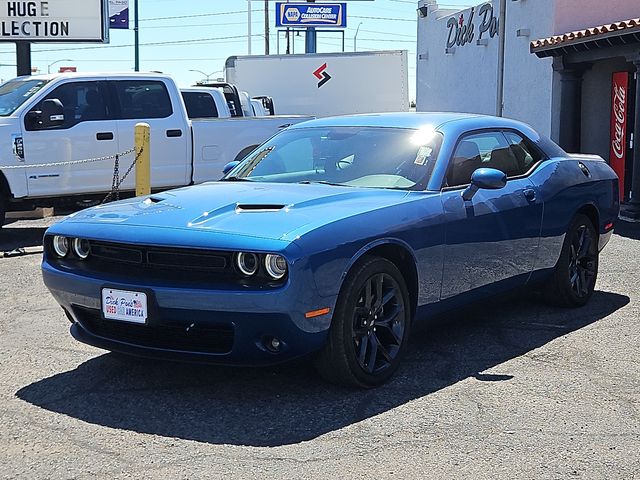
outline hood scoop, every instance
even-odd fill
[[[235,209],[237,213],[250,212],[270,212],[282,210],[286,206],[282,204],[237,204]]]

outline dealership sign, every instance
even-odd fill
[[[447,41],[447,48],[451,48],[455,46],[463,46],[474,41],[477,29],[478,35],[478,42],[484,38],[492,38],[498,34],[498,20],[494,14],[492,3],[485,3],[478,8],[478,18],[475,17],[475,6],[468,11],[468,17],[465,19],[464,13],[449,18],[447,22],[447,26],[449,30]]]
[[[115,29],[129,29],[129,0],[109,0],[109,24],[110,28]]]
[[[629,72],[615,72],[612,77],[611,126],[610,153],[610,165],[618,176],[620,189],[619,190],[621,200],[624,196],[624,183],[626,156],[626,142],[628,123],[628,115],[627,111],[629,88],[628,84],[629,76]]]
[[[346,28],[346,3],[290,3],[276,2],[276,27],[333,27]]]
[[[108,31],[107,0],[64,0],[30,1],[0,0],[0,41],[67,42],[108,42]]]

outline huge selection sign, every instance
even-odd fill
[[[276,2],[276,27],[331,27],[346,28],[347,24],[346,19],[346,3],[290,3]]]
[[[626,142],[628,123],[628,114],[627,110],[629,89],[629,72],[615,72],[612,77],[611,128],[610,151],[610,165],[619,177],[620,199],[624,199],[624,180],[626,157],[627,151]]]
[[[0,41],[69,42],[108,42],[108,29],[107,6],[106,0],[62,0],[30,1],[0,0]]]
[[[129,0],[109,0],[109,24],[110,28],[115,29],[129,29]]]

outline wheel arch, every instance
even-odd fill
[[[583,214],[587,216],[592,222],[597,234],[600,235],[600,215],[598,209],[593,203],[589,203],[582,206],[577,210],[576,214]]]
[[[349,263],[343,275],[343,280],[347,276],[354,266],[367,256],[377,256],[390,261],[398,268],[405,281],[410,296],[411,312],[411,316],[414,317],[417,307],[419,278],[418,280],[417,261],[415,255],[411,247],[407,243],[397,239],[381,239],[367,245],[359,250]]]
[[[11,196],[11,190],[7,179],[2,171],[0,171],[0,195],[5,195],[7,198]]]

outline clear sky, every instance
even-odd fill
[[[172,75],[179,85],[190,85],[203,78],[203,74],[189,70],[200,70],[214,78],[221,76],[226,58],[233,55],[246,55],[248,51],[247,29],[248,23],[248,0],[139,0],[141,71],[160,71]],[[345,32],[345,51],[353,51],[355,31],[360,24],[357,40],[357,50],[407,49],[409,58],[409,83],[411,100],[415,97],[416,16],[417,0],[348,1],[348,27]],[[111,29],[110,43],[106,45],[84,44],[32,44],[32,65],[44,74],[53,62],[63,60],[50,67],[53,73],[60,66],[76,66],[79,71],[132,71],[134,63],[133,0],[130,0],[131,31]],[[252,54],[264,54],[264,0],[252,0]],[[0,78],[6,80],[15,76],[15,47],[11,42],[0,46]],[[318,33],[318,52],[338,52],[343,47],[340,33]],[[274,13],[275,1],[269,1],[271,54],[277,53],[277,38]],[[304,53],[304,36],[294,37],[296,53]],[[459,6],[473,4],[472,0],[446,0],[446,6]],[[280,52],[284,54],[285,42],[281,33]]]

